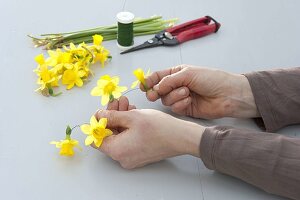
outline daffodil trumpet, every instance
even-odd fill
[[[150,70],[149,68],[146,74],[141,68],[139,68],[133,71],[133,75],[135,76],[137,80],[132,83],[131,88],[135,88],[139,83],[142,84],[146,92],[147,91],[150,89],[147,84],[146,81],[147,76],[151,75],[150,74]]]

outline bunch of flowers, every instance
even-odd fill
[[[102,46],[103,37],[100,35],[93,35],[93,45],[88,45],[83,42],[77,46],[72,43],[69,44],[69,47],[63,45],[63,49],[49,50],[48,51],[49,58],[45,59],[42,53],[34,58],[38,65],[34,72],[38,75],[37,83],[39,87],[36,91],[40,92],[45,96],[56,96],[62,93],[55,94],[53,90],[54,87],[58,87],[60,82],[65,85],[68,90],[72,88],[76,85],[78,87],[82,87],[83,83],[86,82],[93,73],[90,68],[91,65],[95,63],[100,62],[102,67],[104,67],[106,61],[111,59],[109,51]]]

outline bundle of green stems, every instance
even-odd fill
[[[117,39],[117,28],[118,30],[117,24],[107,26],[102,26],[94,28],[83,30],[76,31],[72,32],[56,33],[41,34],[39,38],[31,35],[28,35],[32,40],[36,48],[42,46],[46,49],[56,49],[65,46],[69,45],[70,43],[79,44],[83,42],[87,43],[91,43],[93,40],[92,36],[96,34],[103,35],[104,41]],[[136,19],[133,23],[134,36],[140,36],[144,35],[155,34],[167,28],[172,27],[177,20],[177,18],[166,20],[162,19],[162,16],[153,16],[149,18]]]

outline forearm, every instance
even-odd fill
[[[296,68],[280,69],[275,70],[263,71],[250,73],[245,75],[247,78],[251,87],[257,108],[260,114],[265,126],[266,130],[273,132],[287,125],[296,124],[300,123],[300,80],[300,67]]]
[[[250,130],[234,129],[230,127],[218,126],[220,127],[211,127],[206,129],[202,136],[200,146],[200,155],[205,165],[210,169],[239,178],[264,190],[271,193],[295,199],[300,199],[300,138],[291,138],[275,134],[257,132]]]

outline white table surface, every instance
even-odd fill
[[[213,67],[232,72],[241,73],[278,67],[299,66],[300,0],[254,0],[250,1],[234,0],[205,0],[165,1],[153,0],[140,1],[126,0],[103,1],[97,0],[76,1],[0,0],[0,27],[0,56],[0,90],[1,94],[0,115],[0,199],[24,199],[28,200],[43,199],[81,199],[130,200],[141,199],[162,200],[203,199],[207,200],[226,199],[250,200],[257,199],[265,200],[284,199],[265,192],[234,178],[206,169],[201,160],[188,156],[180,156],[135,170],[124,170],[118,164],[99,152],[89,147],[83,147],[83,151],[70,158],[60,157],[57,150],[48,142],[63,138],[66,124],[76,125],[87,121],[100,105],[99,98],[89,96],[90,91],[94,86],[98,77],[104,74],[118,75],[122,77],[122,85],[129,85],[132,81],[132,70],[138,67],[149,68],[153,71],[184,63]],[[35,48],[25,35],[52,32],[68,31],[115,23],[115,14],[123,10],[128,10],[141,17],[148,17],[155,14],[160,14],[167,18],[177,17],[183,22],[210,14],[222,23],[219,33],[171,48],[162,47],[150,50],[146,50],[120,56],[115,41],[103,43],[111,52],[113,59],[104,69],[94,66],[96,77],[84,87],[67,91],[63,88],[63,95],[56,98],[46,98],[34,92],[36,88],[36,76],[32,71],[36,66],[33,58],[44,51]],[[259,130],[252,120],[221,119],[207,121],[193,120],[201,124],[211,125],[222,124]],[[149,103],[141,92],[133,92],[127,95],[133,104],[140,108],[155,108],[169,113],[168,109],[163,107],[159,101],[154,103]],[[278,132],[287,135],[297,135],[300,126],[291,126]],[[83,143],[84,135],[78,130],[74,132],[74,137]],[[149,36],[135,38],[136,45],[151,37]]]

